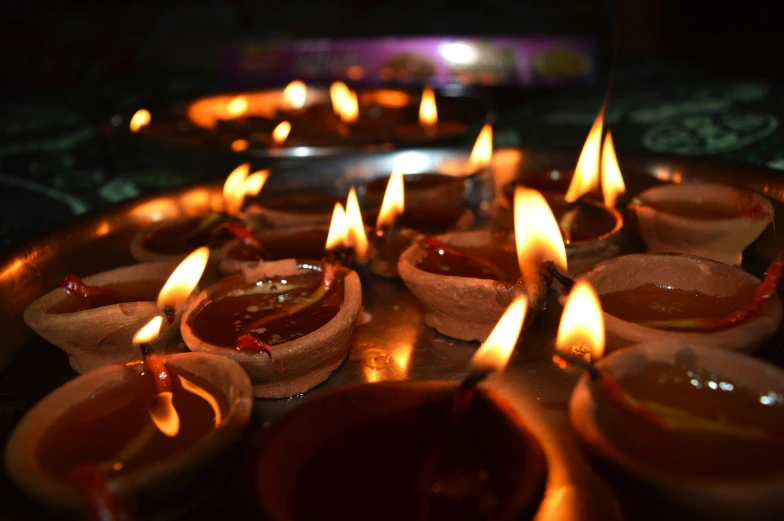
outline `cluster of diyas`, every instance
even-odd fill
[[[129,131],[153,138],[166,139],[185,134],[201,140],[201,146],[213,144],[239,152],[251,149],[277,149],[303,146],[314,147],[332,147],[352,145],[417,142],[460,136],[468,130],[469,124],[484,119],[484,111],[478,101],[466,99],[459,103],[452,99],[441,99],[442,111],[435,90],[426,86],[419,95],[405,90],[386,88],[364,88],[356,91],[340,81],[333,82],[328,89],[295,80],[284,88],[242,93],[214,95],[195,100],[188,105],[183,118],[144,109],[138,110],[129,121]]]

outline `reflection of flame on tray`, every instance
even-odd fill
[[[591,65],[591,61],[590,57],[578,50],[563,45],[559,45],[531,56],[531,71],[537,76],[551,78],[569,78],[583,76],[588,73]]]

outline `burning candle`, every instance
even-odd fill
[[[228,176],[223,186],[222,197],[214,206],[215,210],[205,216],[164,220],[151,224],[140,231],[131,241],[131,253],[138,261],[166,261],[179,260],[189,252],[196,248],[207,245],[213,248],[221,247],[231,236],[222,230],[225,224],[245,218],[241,208],[246,197],[258,195],[269,176],[269,169],[250,173],[250,163],[243,163],[234,169]]]
[[[229,446],[236,441],[249,420],[252,404],[250,382],[240,367],[232,361],[201,354],[188,353],[159,357],[148,344],[157,337],[163,319],[159,315],[136,333],[134,341],[144,352],[144,361],[104,366],[70,381],[46,397],[24,416],[9,439],[5,455],[9,475],[23,489],[38,499],[78,517],[124,519],[164,511],[185,494],[212,487],[211,469],[222,460]]]
[[[783,400],[779,403],[771,389],[784,390],[784,373],[762,362],[712,347],[683,347],[684,343],[658,343],[636,346],[618,351],[598,363],[604,344],[602,312],[598,297],[586,282],[578,281],[567,300],[558,333],[556,362],[586,368],[588,373],[578,382],[571,399],[569,409],[572,426],[580,439],[592,452],[618,466],[645,483],[645,490],[655,504],[702,516],[711,513],[747,518],[750,510],[771,512],[782,507],[781,495],[771,492],[782,483],[776,473],[784,464],[778,449],[784,439]]]
[[[151,121],[151,115],[149,111],[145,109],[140,109],[135,112],[130,121],[129,126],[129,130],[133,133],[137,132],[144,127],[148,125]]]
[[[284,104],[286,109],[293,110],[300,110],[306,105],[307,91],[307,87],[305,83],[299,80],[295,80],[288,84],[283,91]]]
[[[385,382],[344,388],[315,396],[276,422],[266,439],[255,473],[255,486],[265,517],[274,521],[293,518],[305,521],[316,519],[328,510],[344,520],[365,519],[380,486],[397,500],[383,509],[372,511],[377,519],[515,519],[523,512],[534,511],[542,496],[545,463],[538,442],[503,397],[476,384],[486,376],[504,369],[518,338],[526,310],[524,297],[513,302],[491,335],[473,357],[468,378],[460,385],[441,381]],[[314,443],[316,433],[304,427],[323,417],[332,418],[318,430],[319,443]],[[357,495],[351,502],[338,501],[338,491],[348,488]],[[279,479],[280,462],[287,461],[284,481]],[[271,479],[280,484],[272,494]],[[300,447],[297,459],[290,450]]]
[[[450,121],[439,117],[435,91],[430,87],[425,87],[422,92],[418,114],[418,124],[401,124],[397,126],[396,131],[397,136],[402,139],[421,138],[432,138],[458,135],[464,133],[467,128],[465,124],[457,121]]]
[[[538,192],[520,187],[515,200],[515,237],[499,237],[488,231],[454,233],[422,239],[402,255],[398,266],[403,281],[425,308],[425,324],[448,336],[465,340],[484,340],[507,306],[518,293],[526,294],[533,310],[546,308],[552,272],[559,274],[566,269],[567,263],[564,247],[552,212],[543,197]],[[465,295],[470,295],[471,305],[465,305]]]

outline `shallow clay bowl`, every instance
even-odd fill
[[[602,262],[577,276],[590,283],[599,295],[619,291],[632,289],[648,283],[680,289],[698,291],[705,294],[722,297],[753,294],[753,290],[760,282],[757,278],[741,270],[719,262],[693,256],[673,254],[632,254]],[[607,348],[611,349],[641,342],[662,342],[685,345],[704,345],[742,351],[752,351],[775,331],[782,319],[782,307],[778,296],[773,295],[762,314],[731,328],[709,332],[690,332],[672,331],[647,327],[604,313],[607,333]]]
[[[374,231],[370,229],[369,236],[370,241],[368,252],[370,271],[376,275],[387,278],[395,278],[399,276],[398,267],[398,261],[403,252],[421,237],[427,235],[414,229],[407,228],[402,232],[395,241],[385,243],[383,248],[379,248],[378,244],[373,238]],[[449,231],[456,232],[470,230],[474,223],[475,216],[472,210],[465,208],[452,226],[449,227]]]
[[[613,443],[607,433],[610,418],[601,413],[600,399],[592,390],[594,386],[584,377],[576,385],[569,404],[570,419],[575,432],[584,445],[594,454],[610,463],[622,472],[622,476],[639,482],[635,486],[658,505],[678,513],[680,519],[779,519],[784,508],[784,473],[761,475],[743,475],[736,477],[688,476],[676,474],[654,466]],[[769,364],[748,356],[707,346],[688,346],[676,343],[654,343],[634,346],[612,354],[597,364],[618,378],[639,373],[650,362],[674,363],[676,359],[687,355],[696,359],[696,367],[714,370],[736,384],[740,384],[763,395],[772,392],[784,395],[784,372]],[[660,443],[667,443],[667,434],[662,432]]]
[[[774,211],[770,202],[762,196],[723,185],[705,184],[671,184],[652,188],[641,193],[638,197],[642,204],[635,207],[639,231],[647,246],[649,252],[671,252],[695,255],[734,265],[741,265],[743,251],[754,242],[773,220]],[[763,210],[759,215],[711,220],[690,218],[671,214],[646,205],[658,203],[683,202],[695,204],[713,204],[737,209],[739,214],[759,204]]]
[[[245,268],[208,287],[193,299],[184,313],[180,328],[183,339],[190,350],[223,356],[238,362],[251,378],[255,397],[264,398],[283,398],[306,392],[326,380],[333,371],[339,367],[348,354],[349,344],[361,306],[362,296],[359,276],[353,271],[346,273],[343,284],[344,300],[336,316],[320,328],[297,339],[272,346],[272,358],[265,353],[239,351],[233,348],[217,346],[205,342],[195,335],[189,322],[202,301],[233,285],[246,284],[260,280],[304,274],[313,271],[297,267],[297,261],[293,259],[262,263],[252,268]]]
[[[208,381],[223,394],[223,401],[228,405],[222,424],[185,450],[155,464],[117,475],[109,479],[107,487],[126,505],[133,505],[135,511],[140,512],[159,508],[172,497],[193,496],[195,486],[220,465],[226,451],[240,436],[250,417],[253,401],[250,383],[247,376],[237,364],[224,358],[200,353],[183,353],[163,357],[167,364]],[[144,370],[142,363],[132,363],[127,365],[117,364],[106,366],[72,380],[54,391],[38,403],[15,428],[5,449],[5,463],[9,474],[22,489],[40,501],[83,517],[84,505],[80,495],[68,484],[45,471],[36,457],[37,448],[46,430],[73,406],[121,384]]]
[[[401,255],[398,264],[399,275],[408,288],[425,308],[425,323],[446,336],[467,341],[484,341],[495,326],[503,313],[515,297],[518,290],[513,282],[498,281],[468,277],[457,277],[431,273],[418,268],[417,264],[426,251],[415,243]],[[498,244],[497,239],[487,230],[440,235],[435,238],[455,247],[485,247]],[[515,251],[513,243],[499,246]]]
[[[136,234],[131,240],[130,249],[132,255],[138,262],[172,262],[176,263],[182,260],[194,250],[206,244],[194,244],[193,248],[181,253],[164,253],[158,252],[148,249],[145,245],[145,238],[148,234],[156,232],[171,226],[175,226],[193,221],[198,221],[198,218],[178,218],[176,219],[167,219],[153,223],[145,227]],[[216,251],[217,247],[210,250],[212,252]]]
[[[329,226],[305,226],[296,228],[268,230],[255,235],[270,253],[273,261],[288,258],[318,260],[324,257],[325,245],[329,230]],[[218,262],[218,269],[221,274],[225,275],[244,268],[254,268],[265,260],[241,260],[232,256],[232,252],[243,246],[239,238],[226,243],[216,252],[215,257]]]
[[[141,358],[139,348],[132,343],[132,339],[138,330],[159,313],[156,301],[119,303],[70,313],[48,313],[52,307],[63,302],[68,296],[63,288],[57,288],[36,300],[25,310],[24,320],[36,333],[68,354],[70,366],[80,374],[108,364]],[[176,267],[176,263],[145,263],[116,269],[83,278],[87,285],[102,286],[123,282],[144,281],[159,281],[162,287]],[[185,304],[177,306],[174,323],[163,322],[159,338],[152,345],[159,354],[180,349],[170,341],[178,335],[180,318]]]
[[[353,431],[366,429],[379,421],[396,422],[403,434],[388,442],[401,452],[401,456],[380,463],[372,456],[363,457],[364,449],[354,451],[352,456],[360,461],[348,463],[344,468],[331,468],[324,474],[325,489],[334,488],[355,492],[348,502],[344,497],[328,517],[339,519],[356,519],[377,507],[378,496],[363,491],[374,486],[396,500],[392,513],[387,512],[382,518],[388,519],[399,514],[399,519],[412,518],[397,510],[416,492],[416,471],[435,447],[447,423],[457,388],[456,384],[440,381],[386,382],[345,387],[313,397],[278,420],[264,435],[256,468],[254,486],[265,520],[288,521],[304,518],[293,510],[303,506],[295,501],[298,482],[303,472],[315,459],[329,455],[338,446],[345,446]],[[547,470],[541,447],[519,416],[502,396],[481,388],[474,396],[463,425],[475,431],[476,438],[486,440],[475,445],[491,449],[497,457],[501,453],[500,463],[490,464],[489,474],[500,478],[504,485],[498,496],[501,506],[492,518],[500,520],[529,519],[537,509],[542,496]],[[379,439],[379,450],[388,451],[388,444]],[[312,497],[325,496],[327,490],[313,491]],[[358,443],[373,443],[372,439]]]

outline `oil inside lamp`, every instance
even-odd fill
[[[134,114],[131,119],[129,124],[129,128],[130,132],[135,133],[139,131],[142,128],[148,125],[151,121],[151,116],[150,112],[146,109],[138,109]]]

